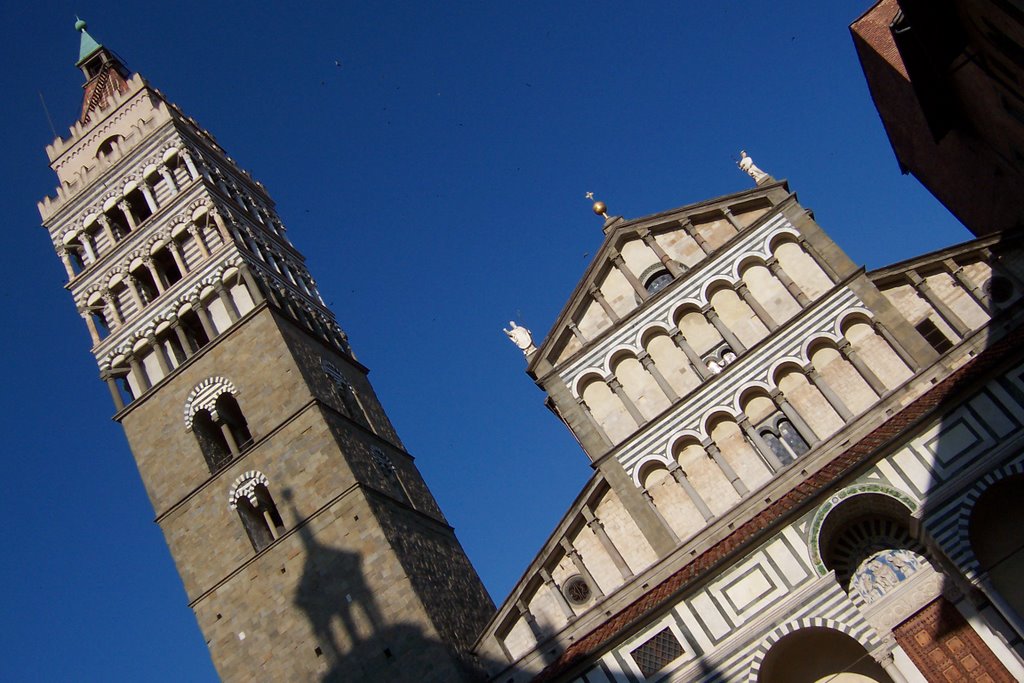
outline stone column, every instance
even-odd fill
[[[74,279],[77,275],[74,270],[67,248],[61,247],[56,251],[66,270],[69,280]]]
[[[737,423],[755,451],[759,453],[772,472],[777,472],[784,466],[770,446],[753,426],[750,421],[748,416],[742,413],[737,417]]]
[[[575,322],[570,320],[567,325],[574,336],[578,342],[582,345],[586,345],[589,341],[579,328]]]
[[[233,241],[230,231],[224,220],[218,211],[212,210],[209,213],[211,214],[221,236],[225,243],[232,243]]]
[[[574,611],[550,573],[546,568],[541,567],[538,572],[544,583],[547,587],[550,593],[562,611],[567,621],[572,621],[576,616]]]
[[[179,156],[185,164],[190,176],[193,180],[199,178],[200,174],[196,167],[188,150],[184,149],[179,149]]]
[[[117,298],[116,294],[112,291],[107,289],[103,291],[105,301],[109,302],[109,306],[115,322],[118,325],[122,325],[124,322],[121,312],[116,304]]]
[[[197,349],[193,345],[191,338],[187,334],[177,316],[170,317],[170,324],[175,333],[184,352],[187,357],[193,355]]]
[[[158,363],[165,377],[172,372],[170,360],[167,356],[166,350],[161,342],[157,338],[154,332],[150,332],[146,337],[148,343],[157,357]]]
[[[598,435],[605,446],[610,447],[613,445],[605,430],[598,424],[585,400],[580,395],[576,400],[586,420],[593,429],[594,433]]]
[[[132,373],[135,377],[140,389],[140,394],[150,389],[152,385],[144,367],[139,360],[134,354],[129,354],[127,357]]]
[[[889,652],[876,659],[876,660],[893,682],[894,683],[908,683],[906,678],[895,663],[893,653]]]
[[[772,399],[790,422],[811,448],[818,443],[820,439],[809,425],[799,413],[788,401],[780,390],[776,389],[772,389],[770,393]]]
[[[591,588],[597,599],[604,597],[604,594],[584,562],[581,555],[569,539],[562,537],[559,542],[566,555]]]
[[[805,237],[800,236],[798,242],[803,250],[814,260],[834,284],[840,279],[838,274],[827,260],[821,256]]]
[[[147,257],[143,259],[143,264],[149,271],[158,291],[158,296],[166,291],[166,282],[162,274],[153,261],[152,257]]]
[[[687,474],[678,463],[673,461],[669,467],[669,472],[676,481],[683,489],[691,501],[701,514],[706,522],[712,521],[714,515],[704,500],[688,478]]]
[[[140,190],[151,212],[154,213],[159,209],[151,188],[144,178],[139,184]]]
[[[117,207],[125,217],[129,227],[129,231],[135,230],[138,226],[138,224],[132,212],[129,203],[125,200],[118,202]]]
[[[240,318],[240,314],[233,300],[233,298],[227,290],[226,286],[222,282],[218,282],[214,287],[216,293],[224,305],[230,319],[232,323],[236,321]]]
[[[651,493],[646,488],[642,488],[642,497],[645,499],[651,510],[658,519],[667,532],[669,534],[675,545],[678,545],[679,539],[675,532],[668,523],[661,511],[658,508]]]
[[[232,456],[237,458],[240,454],[239,446],[228,424],[221,419],[218,419],[218,424],[228,446],[230,452]]]
[[[1014,608],[1006,601],[998,589],[992,582],[986,571],[972,581],[981,591],[1006,622],[1016,633],[1020,637],[1024,638],[1024,621]]]
[[[735,285],[735,289],[740,298],[748,305],[762,323],[765,325],[770,333],[778,329],[779,325],[757,299],[751,293],[746,283],[741,280]]]
[[[174,261],[179,270],[180,274],[184,277],[188,272],[184,257],[181,248],[177,241],[172,238],[168,240],[167,249],[171,254]]]
[[[950,258],[942,261],[946,270],[964,290],[968,292],[972,298],[990,317],[993,313],[993,308],[989,299],[980,286],[971,281],[967,276],[962,267],[958,266],[954,260]]]
[[[728,207],[722,207],[721,211],[723,215],[738,234],[745,228],[741,225]]]
[[[853,419],[854,415],[830,385],[810,362],[802,368],[803,373],[813,387],[814,385],[830,405],[846,423]]]
[[[265,298],[259,285],[247,264],[243,262],[238,265],[238,269],[241,277],[244,282],[255,305],[258,305],[263,302]]]
[[[624,581],[630,579],[633,575],[633,573],[605,530],[603,524],[594,514],[587,504],[581,508],[581,512],[588,526],[598,539],[604,549],[609,555]]]
[[[906,365],[910,368],[915,371],[919,370],[921,366],[917,361],[895,337],[881,321],[876,320],[872,320],[872,327],[887,343]]]
[[[772,256],[765,262],[770,271],[794,298],[801,307],[807,307],[811,302],[809,298],[784,270],[779,263],[776,257]]]
[[[187,230],[194,238],[201,254],[204,259],[210,257],[210,252],[203,236],[201,228],[197,225],[193,224],[188,227]]]
[[[84,232],[79,233],[79,239],[83,250],[89,258],[89,264],[95,263],[98,259],[97,251],[92,242],[92,240],[89,234],[83,231]],[[112,248],[114,244],[112,240]],[[112,233],[110,233],[112,239]]]
[[[527,623],[537,643],[539,643],[546,637],[537,623],[536,619],[529,609],[527,604],[520,598],[515,604],[520,615]]]
[[[907,279],[917,292],[956,333],[962,338],[969,334],[970,328],[963,321],[941,298],[931,287],[928,282],[915,271],[907,271]]]
[[[702,446],[730,482],[738,494],[742,497],[748,494],[748,489],[734,470],[721,453],[720,448],[709,438],[702,442]]]
[[[655,254],[660,261],[674,278],[678,278],[683,272],[677,263],[665,252],[657,241],[654,235],[646,228],[641,228],[638,233],[643,241]]]
[[[616,396],[620,401],[634,420],[638,427],[646,423],[646,421],[636,406],[626,393],[623,388],[620,381],[613,376],[605,380],[608,385]]]
[[[97,219],[104,231],[112,247],[117,244],[119,240],[114,234],[112,225],[109,218],[104,214],[100,214]],[[83,239],[83,245],[86,243]]]
[[[670,334],[671,338],[676,345],[686,356],[693,371],[701,380],[705,380],[711,376],[711,372],[700,356],[687,341],[681,331],[677,329]]]
[[[613,323],[618,322],[620,318],[607,301],[600,289],[595,286],[591,285],[588,290],[588,294],[597,302],[605,313]]]
[[[165,165],[161,164],[157,170],[170,189],[172,195],[178,193],[179,189],[171,171]]]
[[[611,261],[615,267],[627,280],[641,300],[643,301],[649,298],[649,294],[646,289],[633,272],[629,269],[620,253],[614,250],[610,250],[609,253]]]
[[[146,305],[143,300],[135,277],[131,273],[127,273],[124,278],[126,288],[130,294],[139,311],[142,311]]]
[[[705,255],[709,255],[713,253],[713,249],[704,237],[695,227],[690,219],[687,218],[680,220],[680,224],[684,231],[694,240]]]
[[[888,391],[884,384],[877,376],[864,362],[859,355],[853,348],[848,340],[842,339],[839,343],[837,348],[841,356],[852,364],[856,370],[880,398]]]
[[[87,306],[79,309],[80,314],[85,322],[94,346],[100,343],[101,339],[91,312]]]
[[[108,370],[101,375],[101,379],[106,383],[111,394],[117,412],[119,412],[125,408],[125,405],[119,389],[116,384],[116,380],[110,372]]]
[[[646,371],[651,375],[670,402],[674,403],[679,397],[671,386],[667,381],[649,354],[645,349],[638,353],[638,359]]]
[[[709,303],[702,308],[702,312],[723,339],[732,349],[737,355],[746,351],[746,347],[725,324],[721,319],[713,307]]]
[[[209,340],[212,341],[216,338],[217,332],[208,313],[200,301],[197,296],[197,298],[190,300],[193,309],[196,313],[199,320]]]

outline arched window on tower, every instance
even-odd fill
[[[185,405],[186,430],[193,431],[212,475],[218,472],[252,445],[253,439],[244,416],[234,395],[236,391],[233,385],[223,377],[211,377],[198,384],[192,391]]]
[[[254,550],[260,552],[279,538],[285,531],[285,526],[270,493],[267,478],[260,471],[248,471],[236,479],[229,494],[229,507],[237,511]]]
[[[337,366],[322,358],[321,364],[325,374],[330,378],[335,393],[341,401],[348,416],[368,428],[373,429],[355,389]]]
[[[219,425],[214,420],[209,410],[202,409],[196,412],[193,418],[192,429],[197,439],[211,474],[216,473],[229,463],[233,456],[230,448]]]

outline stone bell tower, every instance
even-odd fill
[[[89,35],[80,20],[81,47],[78,64],[86,79],[81,113],[67,138],[55,140],[46,150],[60,182],[56,195],[38,203],[43,223],[68,275],[68,288],[88,329],[101,377],[107,384],[156,514],[220,676],[226,680],[326,680],[457,681],[474,677],[468,651],[494,606],[377,399],[366,375],[287,234],[264,187],[228,157],[212,136]]]

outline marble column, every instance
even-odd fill
[[[666,530],[675,544],[678,545],[680,539],[665,518],[661,511],[657,506],[650,491],[644,488],[641,491],[643,497],[646,501],[652,511]]]
[[[679,398],[679,397],[659,369],[653,359],[647,351],[640,351],[637,357],[644,369],[652,376],[659,387],[672,404]]]
[[[567,621],[572,621],[577,616],[558,585],[554,580],[547,568],[541,567],[538,572],[542,580],[547,587],[553,599],[559,606]]]
[[[623,580],[627,580],[633,577],[633,573],[621,554],[608,535],[602,522],[596,517],[591,509],[585,504],[580,511],[583,516],[587,525],[596,536],[618,570]]]
[[[914,270],[907,272],[906,276],[908,281],[918,293],[955,332],[962,338],[966,336],[970,330],[969,326],[951,309],[931,287],[929,283]]]
[[[777,330],[779,325],[757,299],[753,296],[745,282],[741,281],[735,285],[735,290],[739,296],[751,309],[768,330],[770,332]]]
[[[154,333],[150,332],[146,337],[147,341],[157,358],[158,363],[165,377],[172,372],[170,360],[167,356],[166,350],[163,344],[159,341]]]
[[[874,372],[866,365],[858,353],[854,349],[848,340],[844,339],[839,342],[837,349],[841,356],[852,364],[855,369],[880,398],[887,392],[887,388]]]
[[[588,290],[590,297],[596,301],[611,321],[613,323],[618,322],[620,318],[607,301],[600,289],[595,286],[591,286]]]
[[[559,542],[565,553],[579,573],[581,574],[590,587],[597,599],[602,598],[604,594],[586,565],[581,555],[569,539],[562,537]]]
[[[687,341],[681,331],[677,329],[671,333],[670,337],[679,349],[683,351],[687,358],[691,367],[699,379],[704,380],[711,376],[711,372],[700,356]]]
[[[746,495],[749,491],[738,475],[722,454],[718,446],[709,438],[702,442],[702,446],[711,458],[730,482],[738,494],[742,497]]]
[[[701,233],[697,229],[688,218],[680,220],[680,224],[683,229],[696,243],[705,255],[710,255],[714,250]]]
[[[846,405],[841,398],[824,378],[810,362],[802,368],[803,373],[811,385],[815,387],[823,396],[830,405],[845,422],[852,420],[854,416],[852,412]]]
[[[684,272],[677,263],[665,252],[657,241],[654,235],[646,228],[641,228],[638,233],[643,241],[654,253],[662,264],[674,278],[678,278]]]
[[[807,307],[811,302],[809,298],[781,266],[774,255],[765,262],[770,271],[788,291],[802,308]]]
[[[705,316],[722,338],[731,348],[737,355],[746,351],[746,347],[735,335],[721,319],[717,312],[710,304],[706,304],[702,310]]]
[[[698,510],[706,522],[711,521],[714,517],[714,515],[704,500],[688,478],[687,474],[678,463],[674,462],[669,467],[669,472],[675,480],[681,487]]]
[[[646,289],[633,272],[629,269],[622,256],[616,251],[613,250],[609,252],[611,262],[615,267],[627,280],[637,295],[643,301],[650,297]]]
[[[772,472],[776,472],[782,469],[783,465],[779,458],[757,430],[755,429],[746,415],[741,413],[737,419],[737,423],[751,445],[761,456]]]
[[[638,427],[644,424],[646,421],[642,414],[626,393],[621,383],[615,376],[605,379],[607,384],[615,395],[623,405],[634,420]]]
[[[770,393],[772,399],[778,407],[811,448],[821,440],[814,431],[794,407],[790,404],[781,391],[777,389],[773,389]]]
[[[236,321],[240,318],[240,314],[230,293],[222,282],[218,282],[213,288],[223,304],[232,323]]]

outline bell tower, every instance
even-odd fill
[[[43,224],[67,272],[67,287],[86,325],[102,381],[106,381],[150,499],[219,674],[225,680],[330,680],[459,681],[476,677],[468,650],[495,608],[387,416],[348,341],[319,294],[301,253],[293,246],[265,188],[228,157],[213,137],[90,35],[80,20],[81,48],[77,65],[86,77],[81,114],[66,136],[46,148],[60,183],[55,195],[39,202]]]

